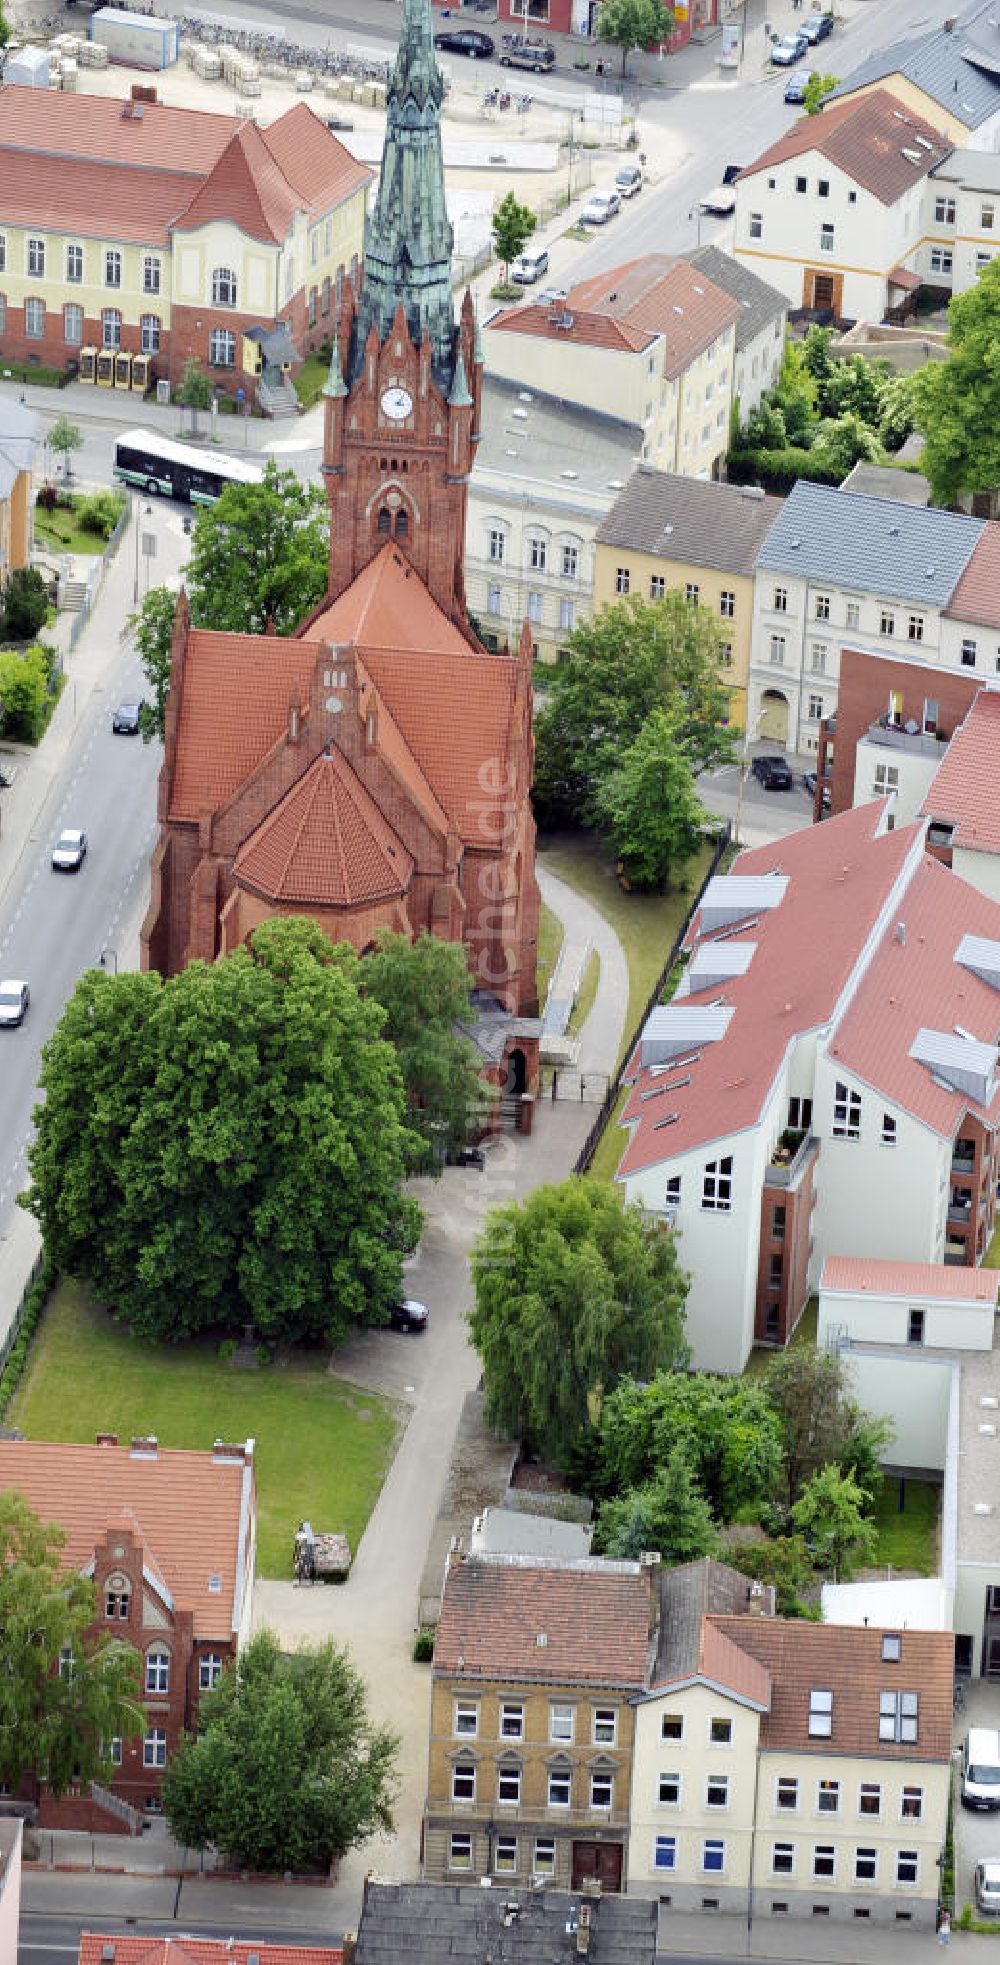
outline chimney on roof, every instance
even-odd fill
[[[213,1460],[246,1464],[253,1459],[253,1441],[229,1443],[217,1438],[213,1444]]]
[[[646,1571],[649,1588],[649,1634],[652,1639],[658,1631],[661,1615],[661,1556],[659,1551],[642,1551],[639,1556],[640,1568]]]
[[[96,1438],[96,1445],[100,1447],[117,1447],[119,1442],[117,1433],[110,1431],[102,1431],[97,1433]]]
[[[154,1435],[133,1437],[130,1451],[133,1456],[156,1458],[158,1449],[158,1437]]]

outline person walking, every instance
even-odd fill
[[[940,1946],[945,1947],[949,1944],[951,1933],[951,1912],[945,1907],[941,1912],[938,1927],[938,1942]]]

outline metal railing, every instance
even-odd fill
[[[660,1002],[669,977],[680,956],[684,941],[708,883],[715,874],[731,842],[732,826],[728,821],[717,839],[710,864],[683,920],[656,983],[624,1048],[620,1065],[601,1104],[598,1114],[573,1167],[573,1173],[584,1174],[593,1160],[598,1144],[618,1100],[624,1066],[634,1051],[650,1013]]]

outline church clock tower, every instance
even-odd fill
[[[395,541],[445,612],[471,636],[465,609],[463,566],[468,480],[477,446],[482,386],[482,356],[471,296],[467,291],[456,323],[451,288],[452,229],[446,211],[439,118],[444,86],[433,48],[431,0],[403,0],[401,39],[387,94],[387,128],[376,201],[366,227],[363,283],[359,295],[346,286],[325,390],[324,472],[331,517],[329,594],[335,599],[388,540]]]

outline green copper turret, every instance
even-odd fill
[[[381,346],[387,340],[398,305],[403,306],[412,343],[419,348],[425,334],[430,336],[434,377],[446,391],[452,385],[454,362],[454,319],[451,284],[453,233],[446,210],[439,116],[445,88],[433,47],[431,0],[403,0],[401,36],[396,61],[388,86],[386,135],[375,204],[366,224],[363,283],[354,325],[348,379],[352,384],[362,370],[366,340],[374,325]]]

